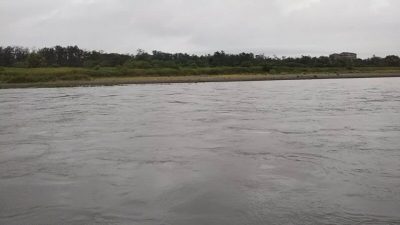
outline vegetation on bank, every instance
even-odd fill
[[[34,50],[24,47],[0,47],[0,83],[31,83],[65,81],[87,81],[110,77],[143,77],[166,76],[222,75],[231,74],[291,74],[324,73],[362,73],[379,71],[384,72],[400,72],[400,57],[392,55],[383,58],[375,56],[367,59],[359,59],[351,60],[330,58],[325,56],[317,57],[304,56],[296,58],[288,57],[268,57],[251,53],[227,54],[222,51],[207,55],[192,55],[181,53],[174,54],[157,51],[150,53],[140,50],[134,55],[125,54],[107,53],[99,51],[87,51],[74,46],[63,47],[59,46]]]
[[[266,72],[274,67],[345,67],[349,68],[354,67],[400,67],[400,58],[394,55],[390,55],[382,58],[376,56],[366,59],[359,59],[349,60],[324,56],[317,57],[305,56],[295,58],[291,57],[270,57],[262,55],[256,55],[252,53],[228,54],[223,51],[218,51],[213,54],[201,55],[191,55],[184,53],[167,53],[159,51],[153,51],[151,54],[139,49],[135,55],[129,54],[105,53],[101,51],[86,51],[75,46],[43,48],[34,50],[22,47],[9,46],[7,47],[0,47],[0,66],[5,67],[33,68],[40,67],[83,67],[87,68],[104,67],[113,67],[122,66],[126,68],[136,69],[167,68],[175,69],[180,68],[196,68],[219,67],[262,67]]]
[[[316,73],[310,74],[248,74],[213,75],[198,75],[176,76],[151,76],[143,77],[145,76],[115,77],[106,77],[87,80],[61,80],[45,82],[23,83],[0,83],[0,89],[5,88],[30,88],[35,87],[35,88],[65,87],[88,86],[105,86],[112,85],[135,84],[169,83],[186,83],[209,82],[220,82],[243,81],[254,81],[277,80],[294,80],[313,79],[362,78],[394,77],[400,77],[400,72],[392,73],[373,72],[375,73],[350,73],[340,74],[324,73],[320,74]]]
[[[175,69],[169,68],[135,69],[120,67],[111,67],[89,68],[69,67],[47,68],[22,68],[0,67],[0,83],[33,83],[44,82],[67,81],[86,81],[99,79],[116,77],[120,78],[129,77],[160,77],[204,75],[223,75],[240,74],[242,75],[261,74],[281,75],[286,74],[320,74],[324,73],[329,74],[358,73],[369,73],[374,72],[387,73],[400,72],[400,68],[392,67],[362,67],[349,69],[336,67],[322,68],[310,68],[288,67],[276,67],[267,72],[261,67],[217,67],[195,68],[179,68]]]

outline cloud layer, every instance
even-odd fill
[[[0,0],[0,45],[21,45],[31,47],[53,46],[57,44],[66,45],[76,44],[83,48],[125,53],[132,53],[141,48],[149,51],[154,49],[172,52],[211,53],[217,50],[224,50],[228,52],[251,51],[268,55],[317,55],[340,51],[354,51],[362,56],[400,54],[400,1],[396,0],[225,0],[34,0]]]

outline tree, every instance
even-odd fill
[[[386,56],[384,60],[386,65],[389,66],[400,66],[400,57],[393,55],[388,55],[390,56]]]
[[[7,46],[9,47],[4,48],[2,53],[3,57],[1,58],[3,58],[3,62],[4,66],[13,66],[13,65],[15,62],[14,54],[14,50],[13,47]]]
[[[28,57],[27,62],[28,60],[28,66],[32,68],[41,67],[41,66],[45,66],[45,60],[42,56],[35,52],[31,53]]]
[[[44,58],[46,65],[51,66],[57,66],[57,56],[56,52],[54,48],[43,48],[38,51],[38,54]]]
[[[57,65],[60,66],[66,66],[67,64],[67,57],[65,48],[64,48],[60,46],[56,46],[54,47],[55,53],[56,60],[55,58],[55,60]]]

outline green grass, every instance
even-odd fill
[[[400,68],[392,67],[368,67],[346,68],[311,68],[289,67],[273,67],[269,72],[263,71],[262,67],[215,67],[193,68],[180,68],[176,69],[170,68],[132,69],[121,67],[84,68],[72,68],[68,67],[50,68],[18,68],[0,67],[0,83],[6,84],[23,83],[39,83],[65,81],[91,81],[106,78],[110,78],[155,77],[167,77],[188,76],[211,75],[226,75],[237,74],[244,75],[265,74],[274,75],[297,74],[320,74],[329,73],[333,74],[340,73],[371,73],[375,72],[384,73],[393,73],[400,72]]]

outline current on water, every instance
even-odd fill
[[[139,85],[42,89],[20,89],[0,90],[0,224],[87,224],[206,225],[279,224],[290,225],[339,224],[356,224],[387,225],[400,223],[400,78],[250,82],[152,85]]]

